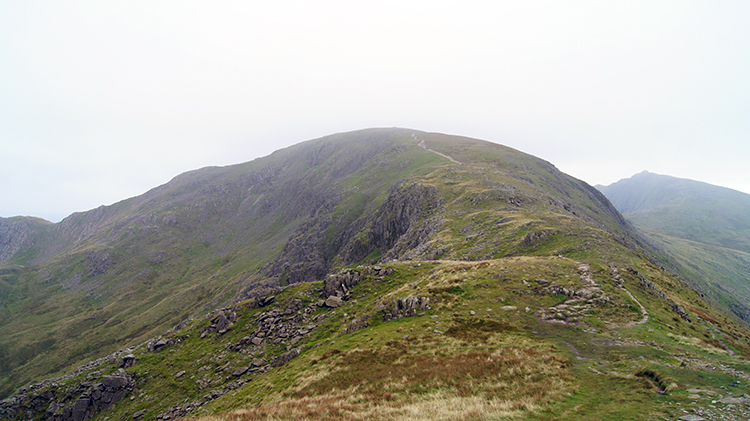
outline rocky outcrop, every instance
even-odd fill
[[[282,366],[286,364],[293,359],[300,355],[301,352],[304,348],[304,344],[303,346],[296,348],[290,350],[282,354],[275,358],[271,364],[272,367],[278,367]]]
[[[285,245],[279,258],[263,270],[271,276],[278,278],[280,282],[295,283],[319,280],[330,271],[333,263],[339,261],[348,264],[358,262],[377,250],[386,259],[398,256],[425,243],[441,227],[439,219],[430,219],[437,211],[442,203],[442,199],[436,187],[404,182],[396,184],[391,188],[388,196],[377,209],[369,213],[333,215],[332,211],[340,199],[336,196],[326,195],[316,215],[301,225]]]
[[[692,319],[684,308],[678,304],[672,303],[671,305],[670,303],[670,308],[680,317],[686,321],[690,323],[692,322]]]
[[[165,348],[176,344],[181,342],[183,338],[181,337],[173,337],[165,338],[160,338],[148,341],[146,345],[146,352],[161,352]]]
[[[205,338],[208,334],[216,333],[222,335],[232,328],[237,319],[237,315],[234,311],[228,310],[220,310],[215,317],[211,319],[211,324],[203,329],[201,333],[201,338]]]
[[[669,300],[666,294],[660,290],[642,274],[638,271],[632,268],[628,268],[629,273],[637,278],[641,287],[652,295],[655,295],[664,300]]]
[[[89,278],[104,274],[115,264],[113,256],[113,253],[107,250],[90,250],[86,252],[86,260],[88,264],[88,270],[85,276]]]
[[[22,414],[27,418],[40,418],[50,421],[85,421],[100,413],[113,408],[116,403],[124,399],[133,389],[135,385],[135,379],[128,373],[120,369],[115,374],[101,377],[99,381],[87,381],[81,382],[74,388],[67,388],[65,393],[62,389],[51,389],[46,391],[19,395],[0,403],[0,418],[12,419],[17,418]]]
[[[335,274],[330,274],[325,277],[324,284],[324,297],[327,298],[332,296],[336,296],[342,299],[349,296],[349,290],[355,285],[361,281],[363,277],[362,273],[358,271],[349,269],[341,271]]]
[[[396,270],[390,267],[372,266],[368,266],[364,268],[368,274],[378,277],[381,281],[385,277],[395,272]]]
[[[373,222],[371,239],[373,244],[382,251],[386,251],[393,247],[401,236],[406,233],[421,217],[425,217],[441,205],[442,199],[436,187],[422,185],[417,183],[408,185],[399,183],[391,189],[389,196],[379,209]]]
[[[117,359],[116,363],[119,369],[120,368],[128,368],[133,366],[137,363],[137,359],[136,358],[132,353],[129,353]]]
[[[343,300],[338,296],[332,295],[327,298],[324,302],[325,305],[330,308],[335,308],[339,307],[343,304]]]
[[[410,296],[395,299],[391,304],[382,309],[384,320],[387,321],[404,317],[412,317],[416,316],[420,313],[430,309],[429,303],[431,298],[425,297]]]
[[[23,217],[4,218],[0,217],[0,263],[11,259],[23,248],[33,245],[34,241],[33,236],[44,227],[52,224],[39,218]]]
[[[287,301],[284,310],[276,308],[259,314],[252,324],[258,327],[251,335],[245,337],[237,343],[229,345],[226,348],[236,352],[245,352],[247,347],[262,347],[270,344],[274,345],[285,344],[289,347],[294,346],[308,335],[326,317],[325,313],[312,317],[312,313],[319,308],[318,302],[306,305],[299,299],[291,298]]]
[[[548,281],[541,279],[534,281],[542,287],[534,291],[538,293],[553,295],[561,295],[569,297],[565,302],[551,307],[538,310],[537,314],[543,320],[550,322],[555,322],[575,324],[580,323],[582,319],[592,308],[609,304],[611,300],[604,290],[595,282],[590,272],[590,265],[579,262],[579,272],[582,285],[577,288],[571,286],[565,287],[558,285],[552,284]]]
[[[349,325],[344,333],[347,334],[353,333],[366,328],[370,326],[369,321],[371,317],[367,315],[365,315],[354,319]]]
[[[546,242],[557,233],[553,231],[544,231],[532,231],[526,234],[526,235],[519,243],[519,247],[524,248],[533,247],[535,248],[542,243]]]
[[[255,309],[265,307],[275,302],[275,295],[267,295],[269,296],[257,297],[251,300],[246,306],[251,309]]]

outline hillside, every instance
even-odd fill
[[[734,190],[696,181],[655,174],[644,171],[630,178],[621,180],[608,186],[596,186],[602,191],[621,213],[636,225],[665,235],[750,253],[750,195]]]
[[[621,180],[609,186],[597,186],[623,214],[631,222],[642,231],[649,241],[668,256],[673,264],[672,269],[690,282],[717,303],[750,323],[750,203],[750,195],[733,190],[696,181],[643,172],[628,179]]]
[[[0,332],[5,395],[20,385],[69,372],[85,361],[104,356],[66,376],[26,388],[0,406],[0,415],[11,419],[162,419],[213,414],[225,419],[492,419],[507,416],[523,419],[642,419],[644,415],[675,418],[688,408],[696,413],[746,417],[745,407],[724,408],[747,389],[748,328],[661,266],[659,252],[651,249],[598,190],[557,170],[552,164],[504,146],[473,139],[402,129],[370,129],[308,141],[246,164],[189,172],[139,197],[66,218],[58,224],[14,218],[0,222],[4,254]],[[709,402],[723,400],[719,413]]]

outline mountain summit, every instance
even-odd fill
[[[639,226],[648,226],[664,234],[693,241],[725,247],[750,253],[750,195],[734,190],[697,181],[656,174],[644,171],[630,178],[621,180],[608,186],[596,186],[610,199],[617,209]]]
[[[54,375],[72,374],[26,388],[0,411],[1,416],[81,421],[95,416],[164,419],[245,408],[247,419],[396,419],[419,413],[423,419],[463,419],[475,417],[569,415],[623,419],[655,408],[653,394],[679,389],[681,381],[695,383],[700,369],[686,355],[722,355],[734,362],[749,351],[746,328],[661,266],[658,251],[652,250],[600,191],[557,170],[552,164],[510,148],[481,140],[405,129],[369,129],[310,140],[244,164],[187,172],[139,197],[73,215],[56,224],[25,218],[0,219],[0,336],[2,393],[9,396],[16,387]],[[605,388],[622,388],[622,399],[639,404],[617,404],[617,398],[594,395]],[[684,361],[687,374],[668,367]],[[446,410],[431,413],[441,401]]]

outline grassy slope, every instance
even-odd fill
[[[138,197],[70,217],[32,233],[35,241],[2,265],[2,305],[0,319],[0,397],[17,387],[47,376],[65,373],[82,363],[154,336],[185,319],[231,301],[251,280],[262,281],[257,271],[277,256],[287,240],[307,217],[327,204],[355,207],[359,202],[373,208],[385,195],[391,184],[440,158],[422,150],[401,130],[368,130],[306,142],[245,164],[219,168],[207,168],[180,175],[167,184]],[[394,156],[392,148],[406,143],[406,152]],[[361,180],[361,189],[347,188]]]
[[[746,252],[750,252],[750,195],[733,190],[691,180],[683,179],[644,172],[611,185],[599,187],[622,213],[636,225],[665,235]]]
[[[746,321],[750,320],[750,254],[740,251],[677,238],[651,231],[644,231],[645,235],[655,244],[667,253],[676,263],[675,269],[680,275],[694,283],[706,296],[711,298],[715,303],[728,309]]]
[[[676,263],[674,270],[701,290],[718,304],[730,310],[747,321],[750,321],[750,290],[747,285],[750,278],[750,267],[747,254],[750,250],[750,195],[704,183],[644,172],[606,187],[599,186],[626,218],[645,233],[652,242]]]
[[[100,418],[129,418],[140,410],[150,420],[174,406],[194,403],[193,415],[220,414],[221,419],[492,419],[507,417],[523,419],[610,419],[677,418],[687,409],[711,411],[709,393],[726,394],[727,386],[739,394],[749,391],[745,378],[738,379],[730,369],[749,372],[743,356],[750,355],[747,329],[668,273],[651,263],[618,215],[597,204],[602,196],[574,179],[560,174],[549,164],[511,150],[487,160],[492,144],[447,143],[441,136],[420,134],[431,148],[465,163],[459,166],[439,157],[436,166],[424,168],[404,182],[431,186],[439,191],[444,205],[438,212],[444,223],[423,247],[404,251],[400,262],[386,264],[396,272],[383,278],[368,274],[352,291],[352,296],[340,309],[325,309],[315,305],[321,298],[321,282],[291,285],[276,297],[274,307],[283,315],[290,298],[298,298],[309,311],[291,309],[286,317],[300,317],[300,327],[319,316],[323,321],[300,342],[272,341],[237,352],[226,348],[259,331],[258,317],[273,308],[251,309],[241,304],[233,307],[240,318],[226,335],[199,337],[208,320],[198,320],[183,330],[165,334],[183,341],[158,354],[135,350],[140,362],[128,370],[144,382],[125,400]],[[556,323],[539,320],[550,308],[566,302],[568,297],[548,289],[549,285],[582,290],[593,281],[607,300],[594,301],[581,312],[557,307]],[[432,308],[416,316],[386,321],[379,306],[405,296],[429,297]],[[249,372],[238,378],[250,382],[235,389],[233,371],[260,359],[267,361],[300,344],[305,346],[300,356],[263,374]],[[370,326],[353,333],[344,333],[353,320],[368,315]],[[115,365],[106,365],[97,373],[81,374],[94,379],[115,370]],[[685,308],[693,321],[688,322],[673,311],[672,304]],[[350,199],[339,202],[339,212],[363,201]],[[424,256],[442,250],[441,261],[423,261]],[[634,299],[644,305],[650,316],[645,324],[640,308]],[[212,389],[224,393],[219,399],[204,398]],[[707,389],[695,398],[690,388]],[[668,300],[643,283],[645,279]],[[365,175],[352,186],[369,181]]]
[[[710,367],[730,367],[747,371],[747,364],[716,346],[704,324],[674,320],[658,299],[639,289],[637,281],[626,276],[625,284],[652,314],[649,323],[627,328],[611,328],[642,318],[625,294],[617,293],[609,266],[592,265],[593,279],[611,293],[612,304],[592,308],[581,325],[539,322],[536,311],[564,301],[563,297],[541,293],[534,279],[542,279],[572,287],[582,287],[578,262],[567,258],[515,257],[478,262],[399,263],[387,265],[397,271],[382,279],[371,275],[352,289],[352,298],[342,307],[333,309],[318,308],[307,317],[326,315],[321,324],[296,346],[306,345],[301,355],[286,365],[261,374],[230,375],[235,370],[261,358],[267,361],[289,349],[288,344],[249,346],[242,353],[225,349],[258,329],[257,317],[271,308],[251,310],[239,305],[235,307],[239,316],[233,328],[223,336],[200,338],[200,331],[210,322],[200,321],[166,337],[180,337],[182,342],[157,354],[134,351],[140,362],[126,370],[144,382],[114,409],[99,416],[114,419],[145,411],[143,419],[152,419],[173,406],[189,403],[200,405],[191,415],[223,414],[221,419],[496,419],[509,416],[520,419],[641,419],[654,416],[673,418],[692,408],[707,408],[712,396],[704,393],[696,401],[687,390],[697,388],[724,395],[728,386],[737,394],[749,391],[746,381]],[[415,317],[385,321],[375,305],[402,296],[431,296],[432,308]],[[686,291],[674,295],[692,304],[691,309],[716,322],[715,326],[739,339],[739,328]],[[319,299],[320,282],[289,287],[276,298],[276,306],[282,313],[289,298],[296,297],[308,307]],[[655,267],[635,265],[661,287],[679,284]],[[371,314],[370,327],[345,335],[344,331],[352,319]],[[94,380],[116,369],[112,364],[74,380]],[[213,401],[202,398],[212,390],[222,391],[224,395]],[[250,383],[235,389],[230,384],[240,379]],[[746,343],[733,345],[736,351],[747,352]],[[667,388],[667,394],[658,393],[657,388]]]

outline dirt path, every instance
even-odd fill
[[[455,163],[460,165],[461,163],[450,156],[436,151],[431,149],[426,146],[425,141],[426,140],[420,139],[414,134],[412,134],[413,139],[420,140],[420,141],[418,145],[419,146],[425,150],[434,153],[447,159]]]
[[[632,293],[623,286],[620,287],[628,294],[630,298],[638,304],[641,310],[643,317],[640,321],[636,322],[632,322],[625,325],[622,327],[631,327],[648,322],[649,318],[649,314],[645,307],[634,297]]]
[[[590,265],[586,263],[578,262],[577,261],[579,269],[581,273],[580,277],[585,286],[598,286],[593,279],[590,273]]]
[[[632,300],[637,303],[640,308],[643,317],[640,321],[636,322],[631,322],[621,326],[627,328],[631,327],[648,322],[649,318],[649,314],[647,310],[634,296],[629,290],[627,290],[621,282],[618,269],[611,263],[611,267],[613,271],[613,275],[615,282],[621,289],[625,291]]]

